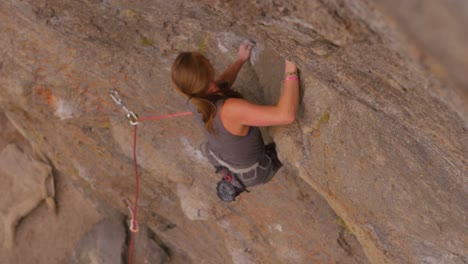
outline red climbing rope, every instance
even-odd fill
[[[129,228],[131,232],[131,237],[130,241],[129,250],[128,263],[132,264],[132,260],[134,247],[135,233],[137,233],[139,229],[138,225],[137,216],[138,203],[139,193],[139,177],[137,159],[136,152],[137,154],[137,130],[138,122],[149,121],[153,121],[175,117],[189,115],[193,114],[190,112],[181,112],[179,113],[163,115],[144,118],[138,118],[136,122],[131,123],[134,127],[134,134],[133,155],[135,175],[135,199],[133,204],[126,199],[127,206],[130,212],[131,219],[130,220]]]
[[[118,92],[114,89],[110,89],[109,92],[110,96],[114,101],[117,104],[125,111],[127,119],[131,122],[129,123],[134,126],[134,134],[133,155],[135,174],[136,184],[135,199],[133,204],[127,199],[124,200],[129,210],[131,219],[130,218],[129,228],[131,232],[131,238],[130,240],[128,262],[130,264],[132,263],[132,259],[134,246],[134,239],[135,234],[139,230],[137,218],[138,201],[139,195],[139,177],[137,159],[136,152],[137,154],[137,126],[139,122],[148,121],[154,121],[169,118],[188,115],[193,114],[190,112],[183,112],[172,114],[160,115],[151,117],[143,118],[138,118],[138,115],[128,109],[124,104]]]
[[[137,211],[138,207],[139,189],[139,178],[137,160],[136,152],[137,148],[136,149],[137,137],[137,125],[134,125],[134,138],[133,151],[133,155],[135,174],[135,199],[133,205],[128,204],[127,207],[129,208],[131,215],[130,223],[129,227],[131,232],[131,236],[129,248],[129,259],[127,263],[132,264],[134,244],[135,234],[137,231],[138,233]]]
[[[191,112],[179,112],[181,113],[169,114],[156,116],[144,118],[140,118],[137,120],[138,122],[147,121],[154,121],[169,118],[181,116],[190,115],[193,113]]]

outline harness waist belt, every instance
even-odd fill
[[[210,155],[214,156],[213,157],[218,163],[227,168],[232,172],[235,173],[246,173],[257,168],[259,166],[259,162],[258,161],[253,164],[253,165],[246,167],[241,168],[237,167],[234,166],[226,162],[215,155],[212,151],[210,147],[206,143],[206,147],[208,150]]]

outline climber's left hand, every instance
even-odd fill
[[[244,62],[248,59],[251,53],[252,47],[253,49],[253,45],[249,40],[245,40],[240,44],[238,52],[238,59]]]

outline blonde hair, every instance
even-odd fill
[[[215,104],[219,99],[232,97],[237,98],[242,98],[242,96],[236,91],[229,89],[221,89],[213,93],[209,94],[208,89],[211,82],[214,81],[214,77],[207,65],[203,60],[207,60],[204,56],[196,52],[183,52],[178,55],[173,64],[171,70],[171,78],[175,89],[180,93],[187,97],[196,108],[201,115],[206,129],[209,133],[214,134],[213,120],[216,115],[217,109]]]

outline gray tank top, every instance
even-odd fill
[[[259,128],[251,126],[247,135],[245,136],[240,136],[234,135],[225,129],[220,119],[220,110],[226,99],[221,99],[216,102],[217,113],[213,121],[213,126],[216,133],[213,135],[206,130],[202,119],[202,116],[191,102],[187,99],[187,106],[194,115],[198,124],[201,128],[213,153],[219,158],[231,165],[241,167],[245,166],[246,167],[250,166],[257,162],[264,154],[264,142]]]

